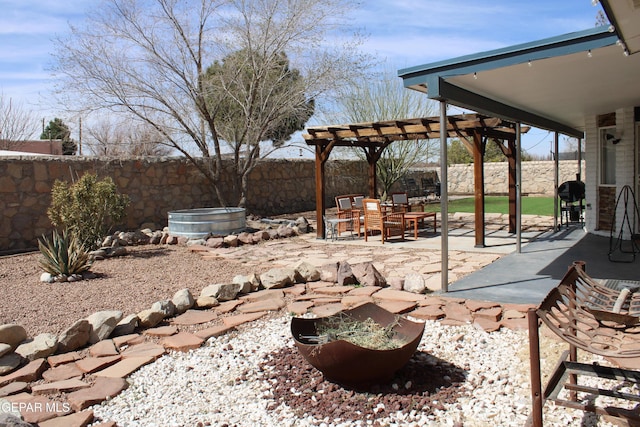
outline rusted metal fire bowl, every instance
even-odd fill
[[[400,339],[404,344],[400,347],[387,350],[378,350],[361,347],[341,339],[319,344],[308,338],[318,336],[318,329],[329,317],[311,319],[294,317],[291,322],[291,330],[296,346],[305,359],[313,366],[324,374],[326,379],[338,383],[348,385],[363,385],[390,381],[396,371],[405,365],[414,353],[421,339],[424,329],[424,323],[417,323],[396,315],[372,303],[368,303],[340,313],[362,323],[370,318],[379,325],[385,327],[397,322],[393,329],[396,338]]]

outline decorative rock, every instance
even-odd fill
[[[178,332],[178,328],[172,325],[170,326],[165,326],[147,329],[142,334],[155,337],[164,337],[173,335]]]
[[[15,352],[27,359],[32,361],[40,358],[44,358],[54,354],[58,346],[57,336],[49,333],[42,333],[30,340],[24,342],[16,348]]]
[[[122,319],[116,326],[110,335],[112,337],[117,337],[132,334],[137,326],[138,326],[139,320],[138,316],[135,314],[130,314]]]
[[[346,262],[340,262],[339,265],[337,275],[337,279],[336,281],[338,286],[359,284],[359,283],[352,270],[350,265]]]
[[[214,297],[208,296],[200,296],[196,299],[194,307],[200,309],[204,309],[214,307],[220,305],[219,301]]]
[[[85,373],[92,373],[96,371],[101,370],[121,360],[121,355],[111,356],[97,358],[95,357],[87,357],[83,359],[76,362],[76,367]]]
[[[107,338],[113,331],[120,320],[122,319],[123,315],[122,311],[114,310],[109,311],[102,311],[94,313],[87,318],[87,319],[91,325],[91,331],[89,335],[89,343],[92,344]]]
[[[47,365],[45,359],[38,359],[31,362],[25,366],[7,375],[0,377],[0,387],[14,381],[22,381],[29,382],[34,381],[40,378],[43,371],[46,369]]]
[[[72,414],[54,418],[45,421],[40,423],[38,427],[84,427],[89,425],[93,421],[94,417],[93,411],[90,410],[88,411],[77,412]]]
[[[100,403],[108,398],[114,397],[115,396],[128,387],[128,383],[122,378],[103,378],[101,377],[96,379],[92,387],[82,390],[70,393],[67,397],[68,402],[75,411],[80,411],[90,406]]]
[[[12,403],[7,400],[8,399],[0,399],[0,415],[1,415],[5,414],[10,415],[18,419],[18,420],[22,420],[22,416],[15,406],[10,404]],[[27,427],[31,427],[30,423]],[[0,418],[1,421],[3,419],[1,418]]]
[[[306,283],[307,282],[312,282],[319,281],[321,277],[321,273],[319,269],[307,262],[301,261],[295,268],[298,274],[298,275],[302,277],[302,282]]]
[[[298,229],[299,233],[304,234],[308,233],[310,230],[310,225],[307,219],[303,217],[298,217],[295,221],[295,227]]]
[[[224,247],[224,242],[223,238],[219,237],[210,237],[206,242],[206,247],[215,249]]]
[[[215,312],[207,311],[188,310],[183,314],[173,319],[172,322],[175,325],[193,325],[205,323],[215,320],[218,316]]]
[[[237,247],[239,244],[238,236],[236,235],[228,235],[223,238],[223,241],[226,246],[231,247]]]
[[[41,274],[40,278],[40,282],[47,283],[53,283],[54,281],[54,277],[51,273],[45,272]]]
[[[4,375],[9,373],[13,371],[19,367],[23,359],[19,354],[14,353],[10,353],[6,355],[1,357],[0,358],[0,375]]]
[[[216,298],[219,301],[230,301],[236,299],[243,285],[236,283],[232,283],[230,284],[213,284],[205,287],[201,292],[201,296],[207,296]]]
[[[154,327],[163,320],[165,316],[163,312],[152,309],[148,309],[142,311],[137,314],[139,321],[139,326],[146,328]]]
[[[259,243],[270,239],[270,234],[265,230],[260,230],[255,232],[254,232],[252,236],[252,239],[254,243]]]
[[[27,382],[19,381],[15,381],[4,386],[0,388],[0,398],[3,397],[15,394],[29,391],[29,385]],[[0,405],[0,413],[2,413],[2,408]],[[0,420],[0,426],[2,425]]]
[[[105,339],[93,345],[89,349],[89,354],[94,357],[114,356],[120,354],[116,348],[114,341],[110,339]]]
[[[52,400],[48,398],[40,396],[33,396],[26,393],[22,393],[17,395],[9,396],[6,399],[21,407],[21,414],[25,422],[33,423],[39,425],[44,421],[55,417],[64,415],[71,412],[71,408],[61,402]]]
[[[90,322],[86,319],[82,319],[77,321],[70,327],[65,330],[59,335],[58,340],[59,343],[58,348],[59,353],[64,353],[72,351],[85,346],[89,340],[90,333],[92,327]]]
[[[363,286],[369,286],[386,287],[388,286],[387,281],[384,277],[375,267],[372,262],[364,262],[366,263],[361,263],[351,266],[351,270],[355,276],[358,283]]]
[[[126,335],[112,338],[116,347],[120,350],[128,346],[140,344],[145,342],[145,338],[141,335],[136,333]]]
[[[416,293],[418,294],[422,294],[426,293],[428,289],[425,282],[424,277],[420,274],[412,273],[405,276],[403,289],[408,292]]]
[[[291,268],[274,268],[260,275],[260,280],[264,288],[269,289],[278,289],[293,285],[295,283],[296,271]]]
[[[137,357],[131,357],[121,360],[113,365],[106,368],[100,371],[95,372],[94,375],[99,377],[116,378],[125,378],[143,366],[155,360],[155,358],[151,356],[139,356]]]
[[[12,347],[8,344],[4,343],[0,343],[0,357],[1,357],[12,351]]]
[[[337,275],[338,271],[339,263],[335,262],[336,263],[330,263],[322,265],[320,270],[321,274],[320,280],[326,282],[335,283],[337,280]]]
[[[49,370],[44,371],[42,375],[43,379],[49,382],[53,382],[60,381],[82,376],[84,372],[77,367],[76,363],[68,363],[70,364],[61,365],[55,368],[47,369]]]
[[[200,347],[204,341],[203,339],[193,334],[186,332],[181,332],[177,334],[166,338],[161,341],[163,346],[169,350],[181,351],[184,352],[195,349]]]
[[[181,314],[193,307],[195,301],[193,296],[188,288],[186,288],[178,291],[174,294],[171,300],[174,305],[176,309],[176,314]]]
[[[17,415],[10,413],[0,413],[0,426],[5,427],[33,427],[32,424],[22,420],[20,413],[18,411]],[[3,406],[11,407],[10,403],[4,404],[4,400],[0,399],[0,407]]]
[[[494,307],[492,308],[487,308],[476,311],[473,314],[474,319],[478,319],[481,318],[496,322],[501,318],[502,311],[501,307]]]
[[[237,275],[233,278],[232,283],[240,286],[239,293],[243,294],[247,294],[255,291],[259,288],[260,282],[256,275],[253,274],[248,276],[241,275]]]
[[[22,342],[27,339],[27,335],[26,331],[22,326],[15,324],[5,324],[0,326],[0,343],[5,343],[10,345],[14,349]]]
[[[163,300],[152,303],[151,310],[162,312],[164,318],[173,316],[176,312],[176,308],[171,300]]]

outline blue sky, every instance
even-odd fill
[[[586,29],[594,26],[599,6],[594,7],[589,0],[459,0],[368,0],[363,9],[354,13],[354,24],[363,28],[370,35],[364,48],[386,60],[390,66],[397,69],[423,64]],[[56,35],[63,35],[68,31],[69,23],[80,23],[87,8],[97,4],[97,0],[0,0],[0,90],[5,98],[12,98],[48,120],[57,115],[49,94],[54,79],[47,70],[56,48],[52,40]],[[523,148],[536,153],[548,154],[550,137],[546,131],[536,130],[523,141]]]

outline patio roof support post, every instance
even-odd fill
[[[509,233],[515,234],[517,229],[516,224],[516,159],[515,155],[516,149],[515,138],[507,139],[508,148],[507,152],[508,174],[508,194],[509,208],[508,229]]]
[[[558,230],[559,204],[558,192],[559,182],[559,133],[555,131],[554,136],[554,193],[554,230],[557,231]]]
[[[373,154],[369,153],[366,157],[368,162],[368,198],[377,198],[377,173],[376,171],[377,161],[379,157],[374,152]]]
[[[447,163],[447,138],[448,134],[447,127],[447,104],[446,100],[440,100],[440,161],[441,205],[441,291],[444,293],[448,292],[448,186]]]
[[[333,147],[332,143],[323,148],[321,144],[315,145],[315,180],[316,202],[317,239],[324,239],[326,235],[325,224],[323,219],[325,214],[326,207],[325,200],[324,180],[325,170],[325,165],[328,158]]]
[[[484,170],[483,157],[487,141],[483,139],[479,131],[473,130],[473,147],[474,169],[474,175],[475,229],[475,247],[485,247],[485,210],[484,187]]]
[[[522,179],[521,152],[522,147],[521,140],[521,123],[516,121],[516,197],[516,252],[521,253],[522,227],[521,210],[522,195],[521,192]]]

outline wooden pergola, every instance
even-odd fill
[[[325,126],[309,127],[303,137],[308,145],[315,146],[315,172],[317,227],[317,238],[324,238],[326,232],[323,219],[326,210],[324,185],[325,165],[334,147],[350,147],[363,149],[368,163],[368,197],[377,197],[376,164],[385,148],[395,141],[441,138],[441,117],[428,117],[385,121]],[[473,154],[474,162],[475,226],[475,245],[483,248],[485,244],[483,155],[488,139],[494,140],[507,158],[509,171],[509,230],[513,233],[516,227],[516,124],[499,118],[476,114],[446,116],[446,137],[459,138]],[[521,128],[520,133],[528,130]]]

